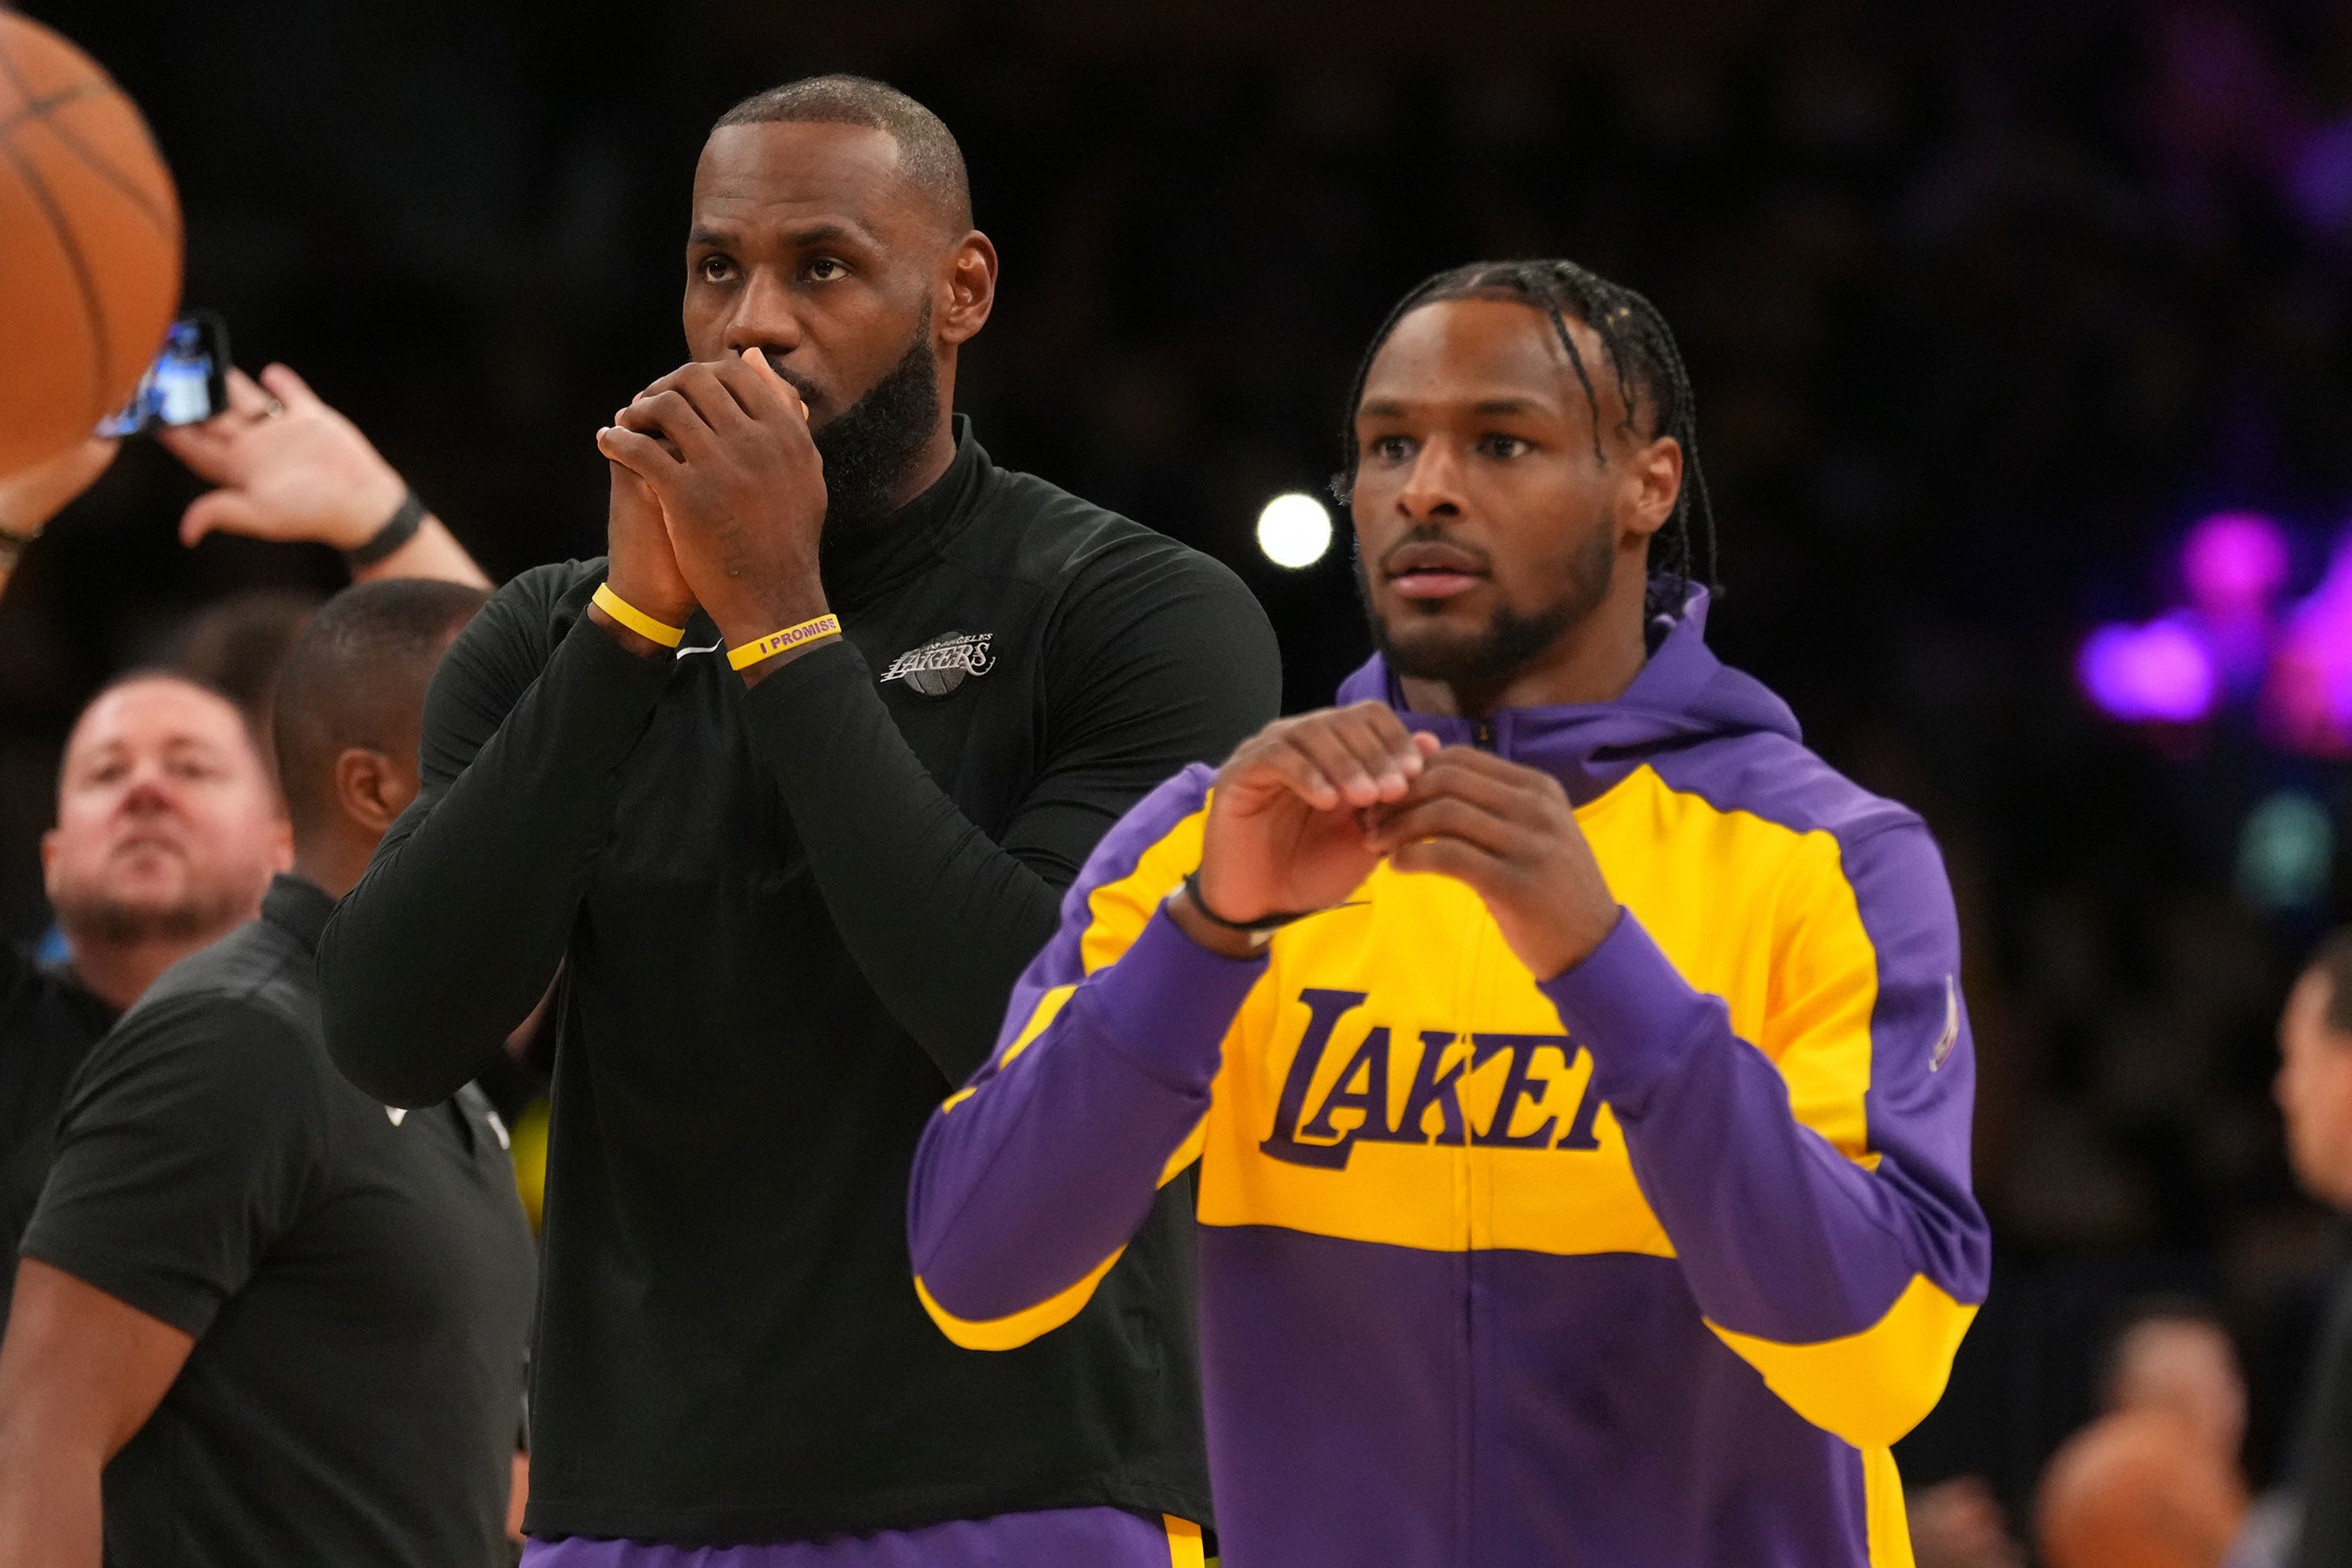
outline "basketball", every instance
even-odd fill
[[[163,340],[177,304],[182,277],[183,226],[174,184],[136,106],[92,59],[58,34],[21,16],[0,10],[0,300],[5,300],[5,332],[0,334],[0,476],[8,475],[74,444],[129,396]]]
[[[2220,1568],[2242,1518],[2246,1502],[2237,1481],[2171,1417],[2155,1412],[2127,1411],[2105,1417],[2075,1435],[2054,1457],[2045,1473],[2038,1505],[2039,1537],[2043,1556],[2052,1568]]]

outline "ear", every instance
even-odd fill
[[[273,871],[282,873],[292,871],[296,858],[296,852],[290,821],[281,812],[276,821],[273,835],[272,851]]]
[[[996,250],[986,235],[976,230],[967,233],[950,251],[934,308],[934,333],[939,340],[950,346],[959,346],[977,334],[992,313],[999,265]]]
[[[59,851],[58,842],[58,830],[54,828],[44,831],[40,842],[40,854],[44,875],[45,891],[54,898],[54,887],[47,885]]]
[[[1662,435],[1633,448],[1625,465],[1619,517],[1629,545],[1643,543],[1671,518],[1681,493],[1684,472],[1684,455],[1678,440]]]
[[[370,836],[381,837],[417,792],[415,779],[388,755],[372,747],[348,747],[338,756],[334,767],[334,797],[340,812]]]

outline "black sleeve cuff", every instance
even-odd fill
[[[62,1237],[45,1236],[37,1223],[22,1243],[21,1255],[49,1265],[141,1312],[197,1339],[208,1331],[224,1301],[214,1291],[192,1279],[170,1280],[144,1263]]]
[[[634,747],[676,667],[676,655],[666,650],[655,657],[635,653],[584,615],[575,622],[538,678],[543,689],[562,700],[566,716],[575,726],[568,738],[600,762],[617,767]]]
[[[800,655],[746,692],[742,712],[744,722],[756,748],[788,789],[796,778],[808,778],[816,759],[814,751],[845,738],[845,723],[863,706],[867,721],[889,725],[889,715],[872,685],[870,669],[859,651],[844,638]]]

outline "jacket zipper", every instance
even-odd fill
[[[1450,1553],[1458,1568],[1469,1568],[1475,1560],[1475,1531],[1481,1420],[1479,1363],[1482,1345],[1477,1319],[1479,1254],[1474,1244],[1479,1207],[1491,1204],[1491,1187],[1471,1168],[1474,1157],[1466,1147],[1462,1153],[1465,1195],[1470,1205],[1469,1231],[1463,1237],[1461,1318],[1462,1385],[1455,1404],[1460,1429],[1454,1534]],[[1463,998],[1465,1031],[1475,1029],[1479,1017],[1486,943],[1482,927],[1471,944]],[[1497,754],[1495,727],[1489,716],[1473,720],[1473,743],[1478,749]]]

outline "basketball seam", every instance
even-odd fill
[[[54,196],[37,171],[19,155],[10,140],[0,140],[0,154],[7,158],[47,217],[75,277],[96,351],[96,413],[91,416],[94,422],[106,416],[105,390],[110,383],[110,352],[103,313],[99,305],[95,280],[80,246]]]
[[[106,85],[103,81],[90,81],[39,100],[26,98],[23,108],[5,120],[0,120],[0,136],[5,136],[27,120],[42,118],[53,109],[103,91]],[[4,50],[0,50],[0,70],[5,70],[23,97],[23,89],[8,62]]]
[[[117,170],[96,156],[89,148],[61,124],[47,119],[48,110],[109,88],[120,95],[120,88],[101,72],[96,79],[43,100],[37,100],[5,44],[0,42],[0,68],[26,102],[26,109],[0,126],[0,137],[5,137],[25,120],[37,117],[58,140],[83,163],[130,200],[161,232],[174,234],[177,226],[168,222],[147,193],[131,185]]]

